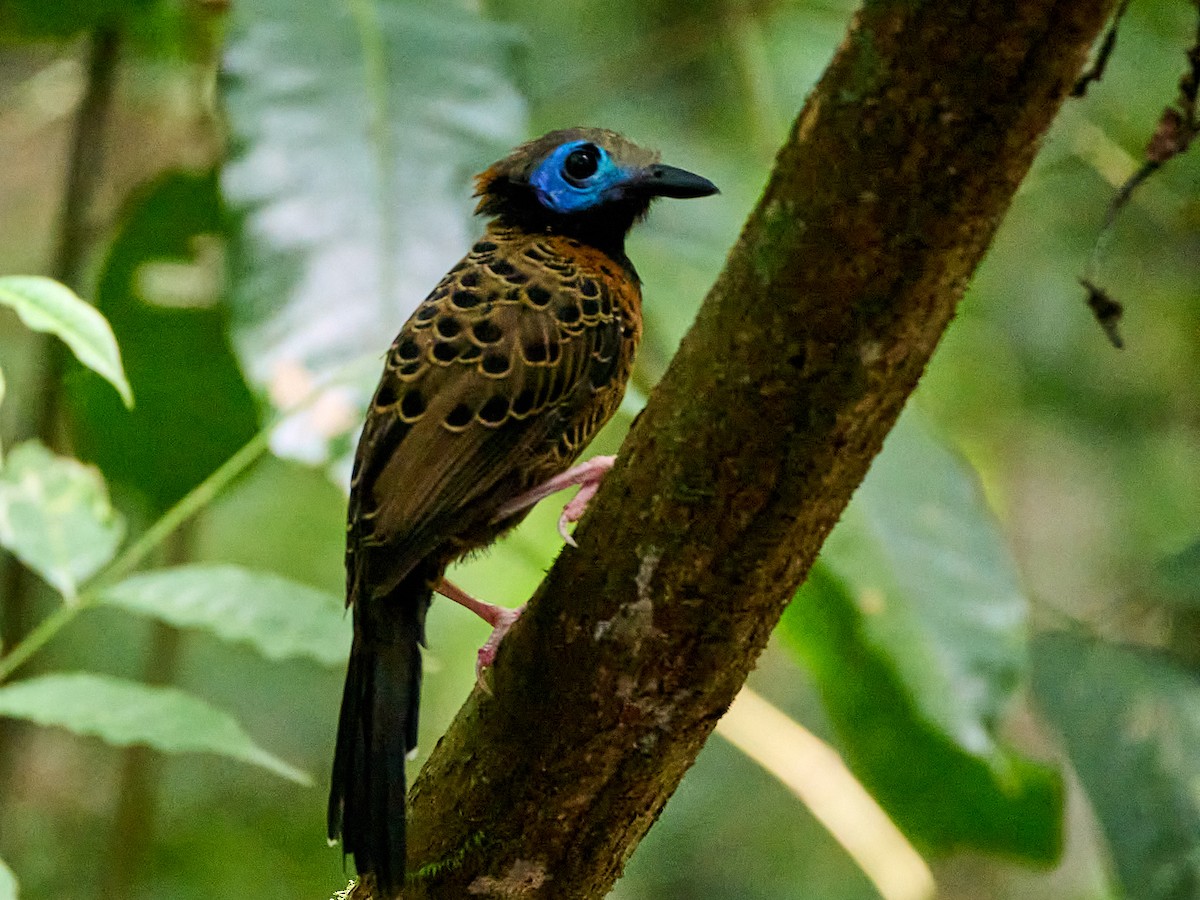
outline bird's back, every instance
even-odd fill
[[[497,510],[507,501],[566,469],[620,404],[641,333],[640,287],[631,266],[575,239],[551,234],[532,234],[494,223],[465,259],[453,268],[408,320],[393,344],[359,444],[353,481],[347,561],[351,600],[362,602],[356,585],[369,584],[375,597],[385,596],[421,560],[433,554],[448,560],[488,542],[520,517],[493,522]]]

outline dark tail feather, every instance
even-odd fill
[[[370,609],[355,608],[355,636],[350,655],[339,720],[328,810],[328,834],[331,841],[341,839],[344,853],[353,855],[359,875],[373,874],[381,897],[393,897],[403,885],[406,866],[406,791],[405,762],[408,753],[416,748],[421,680],[420,642],[431,593],[423,574],[405,579],[390,598],[369,600]]]

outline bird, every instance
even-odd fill
[[[416,746],[426,614],[435,591],[464,604],[495,626],[477,665],[491,665],[500,639],[519,613],[480,602],[443,578],[448,564],[489,544],[516,525],[543,496],[576,483],[582,488],[560,518],[560,531],[578,517],[614,458],[601,456],[572,468],[583,448],[619,407],[642,333],[640,278],[625,252],[625,236],[656,198],[699,198],[719,192],[711,180],[659,162],[659,155],[608,129],[572,128],[553,131],[520,146],[475,177],[476,214],[488,219],[483,235],[413,312],[391,345],[362,430],[353,465],[347,525],[346,602],[352,611],[353,637],[338,724],[328,807],[328,837],[353,859],[360,878],[372,877],[379,897],[396,897],[406,879],[406,759]]]

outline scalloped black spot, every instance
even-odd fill
[[[540,338],[536,338],[527,342],[523,348],[523,356],[530,364],[538,364],[550,362],[559,355],[559,346],[557,342],[549,342]]]
[[[398,368],[398,374],[402,376],[410,376],[415,374],[420,370],[421,366],[419,361],[415,361],[410,363],[406,363]]]
[[[480,254],[489,253],[494,251],[497,249],[497,245],[488,241],[481,241],[473,245],[472,252]]]
[[[503,337],[503,332],[501,328],[491,320],[487,319],[479,322],[472,326],[472,332],[476,340],[484,344],[490,344],[498,341]]]
[[[582,301],[581,307],[584,315],[590,317],[599,315],[600,309],[600,301],[594,298],[587,298]]]
[[[475,306],[479,303],[481,298],[477,293],[467,290],[458,290],[452,295],[451,300],[452,304],[461,309],[467,309]]]
[[[446,339],[451,339],[457,336],[462,330],[462,326],[460,322],[451,316],[446,315],[439,318],[435,324],[435,329],[440,336]]]
[[[525,293],[530,303],[536,307],[544,307],[550,302],[551,296],[550,292],[544,288],[536,285],[532,285],[525,288]]]
[[[615,357],[603,358],[593,357],[589,365],[588,378],[594,389],[602,388],[611,382],[616,368]]]
[[[420,350],[416,342],[410,338],[406,338],[397,345],[395,353],[398,359],[407,362],[419,359],[420,354]]]
[[[374,399],[374,406],[384,408],[392,406],[396,401],[395,383],[390,379],[385,379],[380,384],[376,392]]]
[[[438,306],[433,303],[426,303],[417,311],[416,316],[417,321],[423,322],[427,322],[436,316],[438,312]]]
[[[491,375],[502,375],[507,373],[510,368],[510,360],[506,355],[498,353],[489,353],[483,357],[481,364],[482,371]]]
[[[533,389],[527,387],[520,392],[512,402],[511,409],[513,414],[519,416],[527,415],[532,409],[534,405],[535,397]]]
[[[426,402],[424,397],[419,389],[412,388],[402,397],[400,405],[400,412],[403,419],[414,420],[420,417],[426,410]]]
[[[578,322],[581,317],[581,312],[579,306],[573,304],[565,304],[555,310],[555,314],[558,319],[565,324],[572,324]]]
[[[464,287],[473,287],[479,284],[480,276],[478,270],[471,270],[463,273],[459,280],[459,284]]]
[[[479,347],[472,344],[467,346],[459,356],[459,360],[466,362],[476,360],[482,355],[482,351]]]
[[[453,361],[458,355],[458,349],[453,343],[445,342],[437,342],[432,349],[432,354],[435,360],[446,363]]]
[[[512,274],[516,269],[509,263],[503,260],[496,260],[489,263],[488,267],[495,275],[503,277]]]
[[[596,297],[599,293],[599,289],[595,281],[589,278],[582,279],[579,289],[581,295],[585,297]]]
[[[523,284],[529,280],[529,275],[520,271],[514,270],[512,273],[506,276],[506,280],[508,283],[518,285]]]
[[[484,424],[497,425],[503,422],[508,415],[509,405],[508,401],[500,396],[493,396],[486,401],[477,414],[479,418]]]
[[[471,409],[464,403],[460,403],[451,410],[444,419],[446,425],[452,428],[461,428],[469,424],[473,416]]]

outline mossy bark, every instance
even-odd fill
[[[1079,73],[1113,0],[977,2],[869,2],[781,148],[772,178],[673,363],[630,434],[616,466],[576,533],[580,549],[565,549],[501,650],[488,695],[475,691],[422,770],[411,792],[410,867],[416,873],[406,897],[598,898],[606,894],[738,690],[924,369],[1050,123]]]

